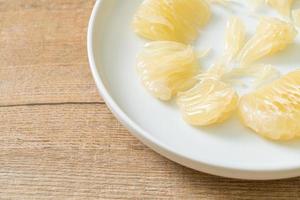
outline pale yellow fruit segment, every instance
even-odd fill
[[[242,97],[239,106],[239,111],[243,124],[264,137],[275,140],[285,140],[292,139],[300,135],[300,70],[297,70],[288,74],[268,85],[261,88],[254,92]]]
[[[205,25],[208,21],[210,19],[211,13],[208,3],[204,0],[145,0],[141,5],[138,10],[134,17],[133,24],[135,32],[139,35],[147,39],[154,40],[160,40],[175,41],[184,43],[188,43],[194,41],[197,37],[199,33],[199,29]]]
[[[199,68],[198,61],[198,55],[191,46],[180,43],[169,41],[158,41],[154,42],[151,42],[145,45],[144,49],[142,51],[138,56],[137,71],[143,84],[152,95],[162,100],[170,100],[177,92],[182,91],[188,89],[193,86],[196,81],[194,77],[198,72]]]
[[[236,108],[237,107],[238,97],[237,93],[227,84],[219,80],[212,78],[204,78],[197,84],[194,87],[187,91],[179,93],[177,103],[180,109],[182,115],[185,121],[190,124],[196,126],[206,126],[222,122],[231,116],[231,115]]]
[[[245,43],[246,31],[246,29],[242,21],[237,17],[232,17],[228,20],[227,25],[226,31],[225,46],[225,54],[227,58],[229,61],[233,59],[239,52]]]
[[[272,55],[287,48],[287,46],[293,42],[297,34],[293,26],[290,24],[274,18],[262,18],[253,37],[247,42],[241,51],[239,57],[240,63],[242,67],[250,64],[264,57]]]
[[[285,16],[289,16],[291,11],[291,7],[294,1],[295,0],[266,0],[266,3],[276,10],[277,11],[282,15]]]

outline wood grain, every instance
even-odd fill
[[[93,5],[93,1],[55,0],[38,0],[34,1],[30,0],[2,0],[0,3],[0,28],[1,32],[0,39],[0,90],[1,94],[0,99],[0,105],[17,104],[40,103],[79,102],[96,102],[101,101],[98,95],[89,71],[88,67],[85,42],[88,19]]]
[[[0,0],[0,127],[0,199],[130,199],[266,199],[300,199],[300,178],[277,181],[246,181],[227,179],[213,176],[191,170],[174,163],[162,157],[146,147],[129,134],[110,113],[101,99],[98,95],[88,67],[85,43],[87,21],[94,2],[93,0]]]
[[[26,199],[42,197],[50,199],[55,197],[56,199],[73,198],[80,199],[107,198],[134,199],[138,197],[142,199],[158,197],[165,198],[176,198],[233,199],[264,199],[268,198],[283,199],[290,197],[295,199],[300,198],[300,179],[266,182],[250,182],[226,179],[203,174],[180,166],[154,153],[131,136],[111,115],[107,108],[100,105],[87,104],[77,105],[72,104],[66,105],[21,106],[2,108],[0,120],[1,137],[0,142],[0,189],[2,197],[18,199],[22,194],[22,199]],[[13,125],[9,126],[5,125],[14,120]]]

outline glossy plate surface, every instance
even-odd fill
[[[227,177],[249,179],[273,179],[286,178],[300,175],[300,141],[285,142],[281,143],[273,142],[263,139],[241,125],[236,117],[234,117],[222,125],[206,128],[197,128],[190,126],[183,121],[175,104],[164,103],[157,100],[148,94],[139,81],[135,69],[136,55],[142,48],[146,41],[137,37],[133,32],[131,26],[131,19],[142,0],[97,0],[90,21],[88,33],[88,53],[91,69],[98,88],[103,98],[114,114],[132,133],[144,143],[159,153],[178,163],[204,172]],[[210,23],[199,35],[199,39],[195,44],[196,48],[200,50],[209,47],[213,50],[209,57],[202,62],[202,66],[207,66],[222,53],[224,41],[224,32],[226,24],[226,18],[232,14],[239,15],[246,21],[249,33],[255,29],[257,23],[255,19],[247,16],[249,11],[235,4],[230,11],[218,6],[213,8],[214,15]],[[298,53],[300,49],[297,43],[275,58],[264,60],[264,62],[276,64],[283,73],[299,67],[300,59]]]

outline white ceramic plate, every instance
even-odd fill
[[[159,153],[174,161],[191,168],[208,173],[227,177],[249,179],[273,179],[286,178],[300,175],[300,141],[278,143],[263,139],[244,127],[234,118],[219,126],[208,128],[197,128],[190,126],[183,121],[175,105],[161,102],[150,96],[139,82],[135,69],[136,55],[142,48],[145,41],[137,37],[133,32],[131,26],[131,20],[138,6],[143,0],[98,0],[93,11],[90,21],[88,33],[88,53],[91,69],[98,88],[103,98],[114,114],[138,139]],[[195,45],[197,49],[213,48],[213,54],[203,62],[203,66],[207,66],[218,55],[222,53],[224,32],[226,21],[226,17],[232,14],[221,7],[213,7],[214,16],[209,25],[204,29]],[[276,58],[263,61],[270,63],[275,63],[283,72],[293,70],[300,61],[298,45],[294,45]],[[240,8],[233,8],[235,14],[240,15],[247,22],[250,33],[255,29],[256,21],[246,16],[247,10]]]

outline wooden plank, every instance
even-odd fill
[[[86,10],[88,14],[87,8],[88,9],[90,9],[93,5],[95,1],[96,0],[8,0],[10,1],[4,0],[0,0],[0,12],[12,11],[29,10],[39,10],[37,11],[44,10],[81,10],[79,9]]]
[[[157,197],[164,199],[300,199],[300,178],[287,180],[266,182],[258,181],[244,181],[227,179],[203,174],[176,164],[158,155],[143,145],[128,133],[114,118],[103,104],[94,105],[76,104],[68,104],[64,105],[0,107],[0,199],[152,199]]]
[[[7,105],[23,104],[42,103],[75,102],[100,102],[102,101],[98,95],[94,82],[91,77],[88,67],[86,63],[75,63],[73,64],[50,64],[36,65],[3,67],[0,71],[0,106]]]
[[[86,33],[88,20],[94,1],[52,0],[41,1],[37,0],[11,0],[9,1],[0,1],[0,65],[0,105],[40,103],[75,102],[97,102],[102,101],[99,97],[88,66],[86,51]]]

